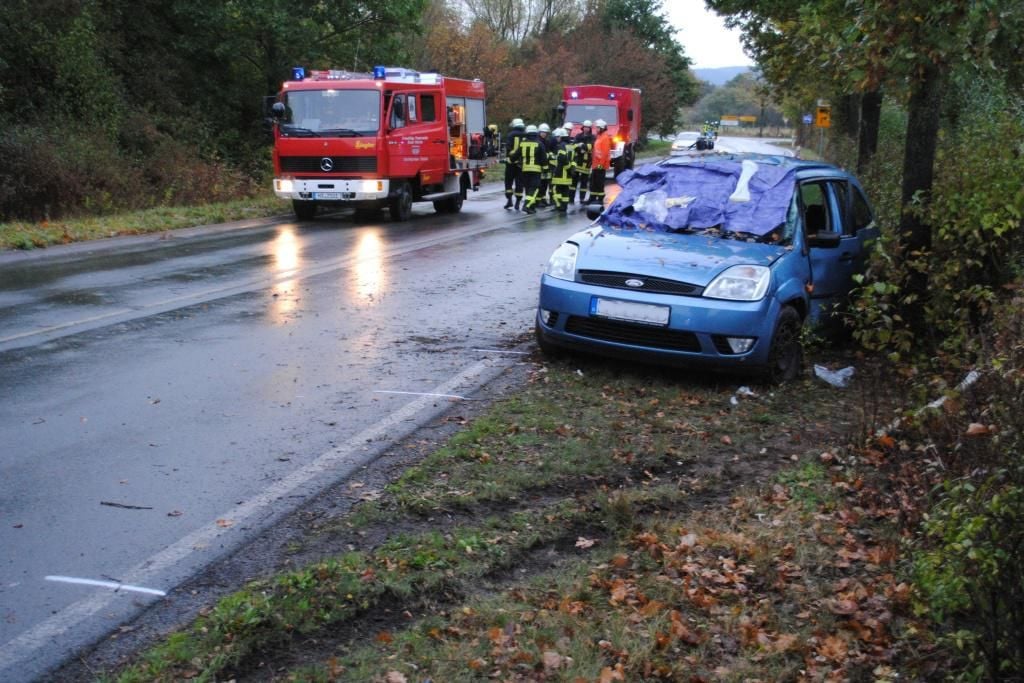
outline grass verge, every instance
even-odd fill
[[[136,235],[275,215],[291,211],[288,203],[268,193],[264,195],[230,202],[188,207],[162,207],[114,215],[40,222],[16,222],[0,223],[0,249],[30,249],[125,235]]]
[[[858,416],[864,396],[885,396],[867,375],[858,388],[839,391],[810,378],[777,389],[738,393],[736,383],[576,359],[537,365],[526,387],[469,422],[457,435],[354,510],[319,527],[319,541],[360,537],[366,550],[345,553],[284,574],[260,579],[205,610],[198,620],[110,676],[119,681],[226,680],[509,681],[760,680],[889,680],[920,675],[919,661],[931,654],[927,631],[909,615],[909,586],[899,578],[899,544],[883,494],[885,454],[862,447],[864,419]]]

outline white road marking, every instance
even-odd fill
[[[45,576],[45,580],[50,581],[92,586],[111,588],[117,591],[125,591],[136,592],[160,596],[165,596],[166,592],[161,590],[131,585],[117,582],[64,576],[51,576]]]
[[[478,386],[479,377],[496,364],[486,359],[474,363],[436,388],[435,394],[421,396],[339,445],[323,453],[306,466],[293,472],[264,490],[260,495],[233,507],[161,551],[118,574],[135,586],[160,582],[160,574],[174,567],[192,554],[213,545],[216,538],[243,533],[242,529],[251,526],[261,526],[267,508],[275,502],[285,498],[318,476],[330,470],[339,481],[369,462],[373,454],[365,452],[367,442],[392,439],[401,423],[411,420],[418,412],[433,407],[435,395],[450,395],[451,391],[461,386]],[[118,596],[117,592],[97,592],[89,597],[67,606],[6,643],[0,646],[0,672],[24,673],[24,664],[36,658],[40,650],[53,648],[56,639],[107,609]],[[232,519],[236,524],[226,528],[217,524],[216,519]]]

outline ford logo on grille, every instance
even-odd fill
[[[320,166],[321,170],[325,172],[329,172],[333,170],[334,164],[333,159],[329,157],[323,157],[320,162]]]
[[[642,279],[631,278],[624,281],[626,285],[632,288],[638,288],[643,287],[645,283]]]

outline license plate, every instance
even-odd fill
[[[337,192],[318,192],[314,194],[314,199],[323,200],[334,200],[341,199],[341,193]]]
[[[594,297],[591,302],[591,314],[618,320],[662,326],[666,326],[669,321],[670,308],[665,306]]]

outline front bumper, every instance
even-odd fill
[[[677,366],[700,366],[751,371],[767,364],[775,324],[780,308],[774,298],[769,296],[757,302],[740,302],[709,299],[701,297],[637,292],[565,281],[542,275],[536,325],[538,334],[547,343],[575,350]],[[668,326],[660,326],[616,320],[592,314],[592,301],[595,297],[670,307]],[[750,349],[742,353],[733,352],[729,345],[728,338],[754,339]]]
[[[280,198],[304,201],[358,201],[381,200],[388,198],[390,190],[389,179],[334,179],[326,178],[304,179],[274,178],[274,194]]]

